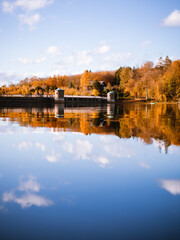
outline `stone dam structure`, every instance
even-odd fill
[[[55,102],[61,102],[59,103],[66,102],[97,102],[115,102],[115,96],[114,92],[109,92],[107,95],[107,97],[93,96],[84,96],[68,95],[64,95],[64,90],[60,88],[57,88],[59,89],[55,90]]]
[[[82,104],[80,103],[87,104],[107,103],[115,103],[115,96],[114,92],[108,92],[107,97],[93,96],[82,96],[68,95],[64,95],[64,90],[60,88],[59,87],[56,91],[55,89],[55,95],[53,96],[43,96],[45,95],[39,96],[30,96],[14,95],[4,96],[0,96],[0,104],[2,105],[15,106],[16,104],[21,105],[27,104],[30,105],[35,105],[33,104],[40,105],[52,105],[56,103],[73,104]]]

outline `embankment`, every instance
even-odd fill
[[[49,105],[47,106],[55,104],[54,103],[54,98],[52,97],[40,97],[22,96],[0,96],[0,106],[5,106],[9,107],[18,106],[35,106]]]

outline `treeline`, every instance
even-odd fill
[[[167,57],[164,59],[160,58],[158,63],[154,66],[153,62],[146,62],[140,67],[121,67],[116,71],[106,71],[91,73],[93,72],[87,70],[82,74],[70,76],[56,76],[44,78],[39,78],[35,76],[31,78],[27,78],[17,84],[12,84],[9,86],[2,86],[0,89],[0,94],[20,94],[27,95],[31,94],[42,95],[49,95],[54,94],[55,89],[60,88],[64,89],[66,95],[98,95],[105,96],[108,92],[112,90],[115,92],[117,99],[127,98],[134,99],[140,98],[153,99],[158,101],[175,100],[180,99],[180,60],[174,61],[173,62]]]

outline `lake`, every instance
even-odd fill
[[[162,104],[130,103],[117,106],[111,104],[100,106],[70,106],[56,105],[52,108],[44,107],[4,108],[0,106],[0,144],[1,148],[0,167],[0,239],[16,239],[20,240],[37,239],[59,239],[64,240],[75,239],[92,240],[141,239],[180,239],[180,107],[177,103],[171,104]]]

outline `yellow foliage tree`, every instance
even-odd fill
[[[91,86],[90,74],[87,69],[86,72],[85,70],[81,77],[80,82],[80,87],[85,90],[89,89],[90,85]]]

